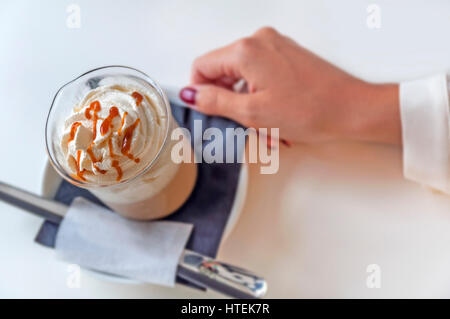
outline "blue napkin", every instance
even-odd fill
[[[231,142],[231,138],[235,139],[235,147],[234,151],[235,159],[234,163],[198,163],[198,174],[195,187],[190,197],[175,213],[163,219],[194,224],[194,228],[188,241],[186,248],[211,257],[215,257],[226,225],[229,217],[236,193],[241,165],[236,159],[242,154],[244,147],[234,136],[228,136],[224,133],[226,128],[237,128],[242,127],[235,122],[225,118],[208,116],[187,108],[171,103],[173,115],[181,127],[185,127],[191,131],[194,126],[194,120],[202,120],[202,134],[207,128],[214,127],[219,129],[223,132],[224,140],[224,145]],[[55,199],[69,206],[73,199],[80,196],[100,205],[105,206],[102,202],[87,190],[75,186],[63,180],[56,193]],[[58,225],[45,220],[36,237],[35,241],[48,247],[54,247],[55,239],[58,229]],[[177,279],[178,282],[187,284],[183,279]],[[224,159],[226,156],[226,148],[224,147]],[[191,132],[192,142],[194,138],[193,132]],[[203,148],[209,143],[203,142]],[[202,149],[197,149],[198,153]]]

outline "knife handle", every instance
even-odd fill
[[[182,278],[205,288],[209,288],[216,291],[235,298],[244,298],[249,299],[262,298],[265,294],[267,290],[267,284],[264,278],[258,276],[244,269],[221,262],[189,250],[184,250],[179,262],[177,275]]]
[[[12,186],[2,182],[0,182],[0,200],[4,201],[12,205],[43,217],[47,220],[58,224],[62,219],[67,210],[67,206],[61,203],[41,197],[21,189]]]

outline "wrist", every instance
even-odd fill
[[[350,97],[348,104],[349,109],[346,116],[348,122],[346,135],[348,139],[370,142],[374,142],[401,145],[401,124],[399,102],[399,88],[398,84],[372,84],[361,81],[351,88],[353,93],[346,95]]]

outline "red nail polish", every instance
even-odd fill
[[[267,147],[271,149],[272,150],[277,149],[277,145],[272,145],[272,139],[270,135],[266,135],[266,143]],[[258,130],[257,133],[258,138],[259,138],[259,134],[260,134]]]
[[[292,146],[292,142],[289,141],[284,139],[281,139],[281,142],[288,147],[291,147]]]
[[[191,87],[186,87],[182,89],[181,90],[179,94],[180,99],[184,101],[185,103],[194,105],[195,103],[195,99],[197,91],[197,90]]]

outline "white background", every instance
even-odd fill
[[[378,82],[411,79],[450,68],[450,1],[367,1],[359,0],[337,1],[76,1],[0,1],[0,7],[0,180],[38,192],[46,156],[44,148],[44,125],[47,112],[56,90],[67,81],[92,68],[112,64],[129,65],[142,70],[163,83],[182,86],[188,82],[191,61],[198,55],[253,32],[265,25],[273,26],[331,62],[364,79]],[[353,144],[349,145],[301,146],[281,149],[280,172],[273,176],[261,176],[257,168],[251,167],[247,201],[239,223],[218,254],[221,259],[244,266],[264,275],[269,283],[268,297],[450,297],[450,198],[402,179],[401,149],[378,145]],[[52,251],[35,244],[33,240],[41,220],[0,202],[0,297],[174,297],[218,297],[213,293],[204,294],[182,287],[171,289],[148,285],[132,286],[104,282],[83,272],[80,290],[67,288],[67,265],[55,259]],[[369,289],[366,285],[366,266],[375,263],[381,267],[381,289]],[[72,2],[81,7],[81,29],[66,28],[66,8]],[[366,8],[372,2],[381,7],[381,29],[368,29]]]

